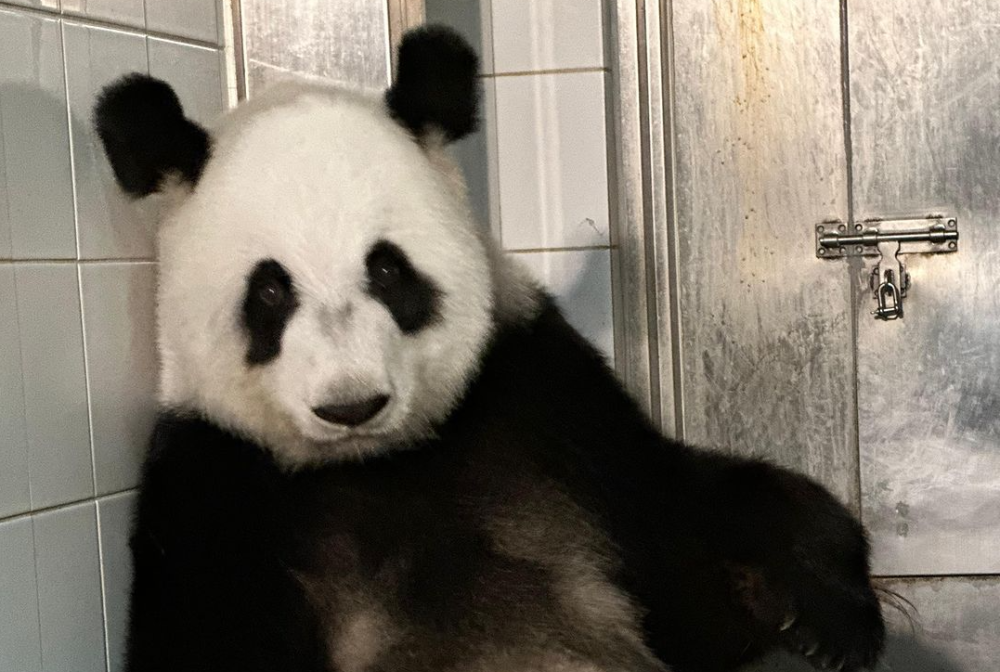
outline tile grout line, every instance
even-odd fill
[[[595,245],[591,246],[573,246],[545,248],[520,248],[504,249],[503,252],[507,254],[530,254],[550,252],[575,252],[588,251],[615,250],[619,247],[615,245]]]
[[[607,73],[611,70],[605,66],[585,66],[583,67],[557,68],[517,71],[483,73],[478,76],[483,79],[490,78],[495,79],[511,77],[523,77],[535,75],[579,74],[592,73]]]
[[[112,21],[36,8],[28,6],[16,5],[0,0],[0,11],[8,11],[15,14],[19,13],[62,22],[68,22],[89,27],[116,31],[146,37],[170,41],[191,46],[221,51],[225,45],[160,31],[150,31],[144,27],[140,27],[115,23]],[[144,5],[144,23],[146,22]]]
[[[73,207],[73,215],[76,259],[80,259],[81,254],[78,195],[75,155],[75,145],[72,124],[72,106],[70,100],[69,81],[65,23],[60,23],[59,28],[60,42],[63,64],[65,104],[67,119],[67,135],[69,155],[69,162],[71,182],[70,181]]]
[[[502,192],[500,163],[499,131],[500,127],[499,108],[499,96],[495,82],[495,74],[482,75],[482,79],[493,78],[491,101],[492,124],[487,124],[486,150],[487,176],[487,199],[492,198],[496,203],[490,203],[488,216],[497,218],[495,222],[491,222],[491,229],[495,224],[495,238],[502,249],[503,243],[503,223]],[[495,68],[496,58],[493,25],[493,7],[492,0],[485,0],[486,8],[486,18],[480,17],[480,40],[485,42],[487,36],[483,29],[488,24],[488,29],[490,66],[491,70]]]
[[[87,497],[40,508],[21,512],[8,516],[0,518],[0,523],[4,524],[8,523],[12,523],[22,519],[30,519],[37,515],[58,511],[80,505],[92,502],[101,502],[117,496],[129,493],[136,492],[138,486],[129,487],[95,496]]]
[[[102,529],[101,520],[101,507],[99,502],[96,498],[93,503],[95,515],[99,569],[101,592],[102,622],[106,672],[111,672],[110,647],[108,631],[107,593],[104,554]]]
[[[108,258],[76,259],[62,258],[26,258],[0,259],[0,265],[56,264],[72,264],[83,265],[106,264],[156,264],[156,258],[134,257],[128,257],[116,258],[110,257]]]
[[[29,521],[31,527],[32,537],[32,545],[35,579],[36,610],[38,631],[39,653],[39,660],[42,671],[45,669],[44,660],[44,647],[42,641],[42,620],[40,598],[39,578],[38,567],[38,553],[34,518],[30,518]]]

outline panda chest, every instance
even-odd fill
[[[374,668],[421,670],[420,660],[430,669],[470,663],[500,643],[573,637],[564,624],[572,623],[581,643],[598,635],[633,640],[639,623],[630,600],[609,581],[605,542],[588,522],[585,515],[566,501],[506,493],[497,500],[447,488],[411,490],[384,484],[377,488],[335,488],[318,499],[320,509],[300,519],[321,521],[302,538],[305,562],[293,572],[318,625],[333,670],[353,672]]]

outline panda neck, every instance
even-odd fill
[[[492,277],[493,293],[493,318],[496,328],[500,330],[506,327],[529,323],[540,313],[545,302],[545,294],[542,288],[521,263],[504,252],[487,232],[484,241]]]

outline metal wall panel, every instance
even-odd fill
[[[390,28],[389,3],[384,1],[358,0],[242,0],[240,12],[243,29],[247,85],[250,96],[256,88],[288,75],[316,76],[341,84],[374,88],[384,88],[389,80],[390,68],[389,32]]]
[[[813,258],[812,225],[829,217],[848,217],[841,83],[840,11],[837,3],[796,0],[765,2],[761,0],[673,0],[673,34],[675,58],[676,177],[683,418],[686,439],[747,454],[764,455],[818,477],[843,500],[856,506],[857,480],[850,289],[844,267],[833,268]]]
[[[912,625],[898,613],[887,612],[894,633],[887,650],[884,669],[912,672],[996,672],[1000,667],[1000,579],[993,577],[949,577],[945,578],[902,579],[888,582],[887,586],[911,602],[915,611]]]
[[[896,592],[911,603],[904,612],[887,607],[885,611],[889,627],[886,650],[876,669],[881,672],[996,672],[1000,667],[1000,580],[993,578],[950,577],[946,578],[905,579],[883,582],[886,587]],[[751,667],[747,672],[814,672],[814,668],[801,658],[782,653],[774,655],[762,663]]]
[[[1000,38],[1000,4],[993,0],[926,0],[851,0],[849,12],[856,208],[859,218],[906,212],[921,214],[943,211],[958,217],[962,237],[958,254],[908,258],[913,281],[904,320],[878,323],[867,314],[873,305],[869,293],[862,296],[858,311],[859,409],[863,515],[875,541],[877,572],[889,574],[1000,574],[1000,227],[1000,70],[996,54]],[[1000,620],[999,600],[994,610]]]

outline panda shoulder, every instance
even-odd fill
[[[193,522],[218,518],[222,522],[235,522],[235,518],[245,518],[265,507],[267,492],[280,475],[262,448],[240,438],[201,418],[165,411],[158,419],[152,435],[142,472],[136,521],[138,527],[149,526],[160,528],[189,528]]]

